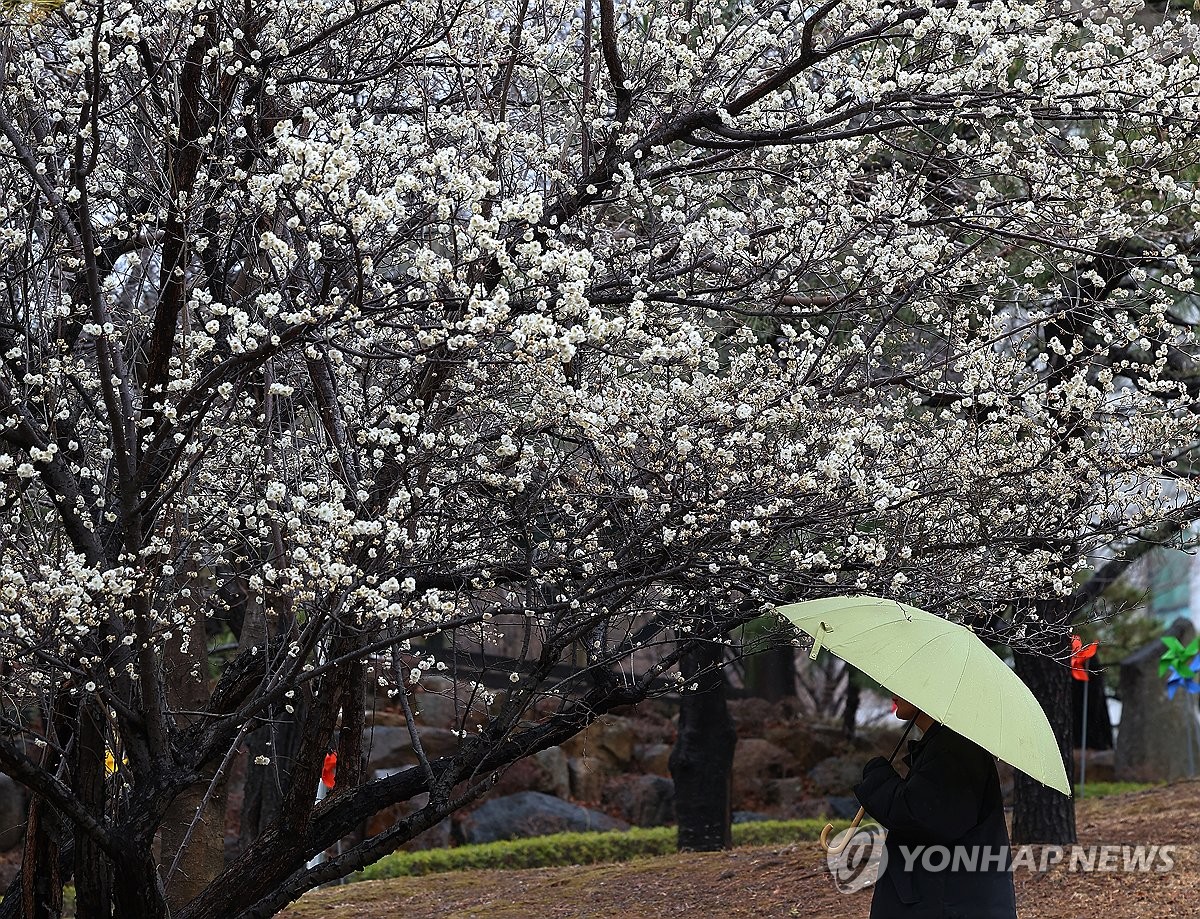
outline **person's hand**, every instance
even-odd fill
[[[869,774],[875,770],[884,768],[891,770],[892,768],[890,761],[886,757],[880,756],[876,756],[870,760],[864,765],[863,772],[863,778],[866,779]]]

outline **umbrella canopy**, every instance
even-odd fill
[[[1071,792],[1057,740],[1040,704],[1019,677],[969,629],[910,606],[874,596],[830,598],[782,606],[777,611],[814,638],[813,657],[822,646],[938,721],[971,740],[1037,781],[1070,796]]]

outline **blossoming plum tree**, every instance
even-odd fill
[[[1175,472],[1196,441],[1195,390],[1163,371],[1191,359],[1198,31],[1184,19],[1137,26],[1134,3],[917,0],[804,4],[731,0],[546,2],[71,0],[7,14],[0,89],[0,356],[0,640],[6,671],[0,767],[32,794],[25,862],[0,915],[52,915],[71,876],[80,916],[267,917],[305,891],[382,856],[486,791],[502,768],[673,682],[680,656],[785,600],[858,590],[896,596],[958,616],[1014,599],[1062,596],[1091,549],[1191,511],[1191,484]],[[428,756],[410,716],[417,768],[375,779],[362,769],[366,709],[389,701],[411,714],[410,694],[428,672],[456,678],[460,743],[450,754]],[[234,862],[221,866],[218,807],[232,762],[245,750],[277,780],[278,799]],[[422,805],[382,833],[350,837],[373,813],[424,794]],[[328,751],[338,752],[337,786],[319,805],[314,793]],[[239,637],[233,656],[207,654],[226,622]],[[309,865],[339,839],[341,854]]]

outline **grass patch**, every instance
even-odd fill
[[[511,869],[553,867],[627,861],[637,858],[674,854],[677,850],[677,831],[675,827],[635,828],[623,831],[554,834],[546,836],[413,852],[398,852],[385,857],[354,876],[351,880],[375,880],[474,869]],[[766,821],[737,824],[732,827],[734,846],[755,846],[791,843],[818,839],[827,821],[815,819],[784,821]],[[835,831],[846,828],[848,821],[837,821]]]
[[[1134,792],[1140,792],[1164,786],[1163,782],[1146,783],[1134,782],[1088,782],[1083,790],[1079,784],[1074,785],[1075,797],[1097,798]]]

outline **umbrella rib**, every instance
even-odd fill
[[[957,695],[970,660],[971,655],[974,650],[974,646],[969,646],[969,650],[963,659],[963,665],[953,691],[947,703],[947,712]]]

